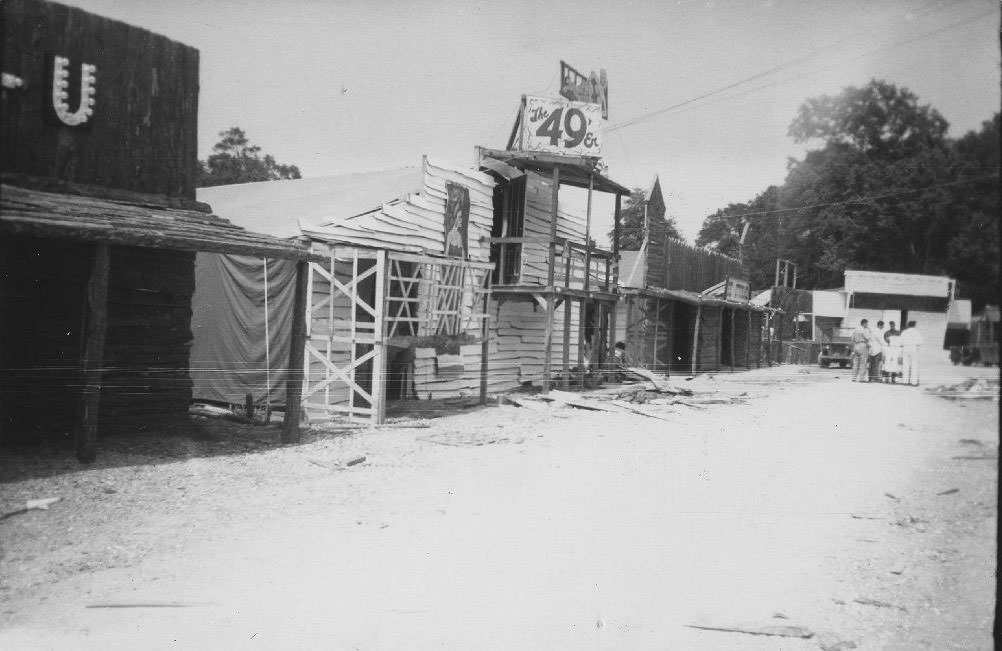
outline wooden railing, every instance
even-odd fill
[[[611,291],[615,280],[612,276],[613,252],[564,238],[549,239],[536,237],[491,237],[491,258],[495,265],[491,280],[494,286],[519,285],[547,285],[551,283],[556,287],[598,291]]]

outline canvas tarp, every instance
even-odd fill
[[[192,329],[194,337],[190,359],[194,399],[243,405],[246,394],[251,394],[256,404],[284,405],[290,345],[296,271],[295,262],[246,256],[200,253],[196,257],[196,287],[192,303]]]

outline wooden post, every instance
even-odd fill
[[[701,301],[697,303],[697,311],[695,321],[693,337],[693,343],[691,365],[691,374],[695,376],[697,369],[697,364],[699,344],[700,325],[702,310],[702,306]]]
[[[306,309],[307,284],[310,273],[309,262],[300,260],[296,266],[296,280],[292,318],[292,328],[286,396],[286,407],[281,438],[282,443],[296,443],[300,441],[299,421],[302,407],[301,402],[305,374],[305,360],[306,321],[309,316]]]
[[[94,245],[92,262],[87,288],[85,320],[83,324],[84,336],[81,364],[83,390],[79,406],[75,435],[76,457],[81,463],[92,463],[96,458],[96,444],[107,322],[107,307],[108,281],[110,273],[110,250],[108,244],[99,243]]]
[[[375,424],[381,424],[385,421],[386,403],[386,382],[387,354],[385,337],[386,313],[386,298],[388,294],[388,277],[387,250],[380,250],[376,253],[374,284],[374,298],[373,305],[375,312],[373,323],[373,366],[370,390],[372,398],[373,420]],[[462,267],[457,267],[450,282],[461,287],[465,284]],[[450,304],[446,309],[452,309]]]
[[[619,246],[621,222],[621,195],[617,194],[615,201],[613,244],[613,255],[612,266],[613,272],[612,287],[606,287],[606,291],[612,291],[618,294],[619,282]],[[612,309],[609,320],[609,327],[611,332],[615,334],[616,328],[616,310]],[[615,344],[614,337],[607,342],[609,347],[608,356],[613,356],[612,348]]]
[[[577,360],[578,366],[582,373],[582,387],[584,384],[584,377],[588,370],[584,364],[584,352],[586,343],[585,338],[586,306],[585,298],[578,301],[578,353]],[[591,361],[591,355],[589,355],[589,366]]]
[[[483,299],[482,339],[481,350],[480,383],[480,404],[485,406],[487,402],[488,380],[488,376],[489,338],[490,334],[489,325],[489,294],[485,293]]]
[[[731,372],[733,373],[735,369],[735,316],[736,308],[730,308],[730,362]]]
[[[562,302],[563,310],[563,331],[562,354],[562,387],[566,389],[570,387],[570,332],[572,311],[571,302],[569,296],[565,296]]]
[[[745,362],[744,366],[748,369],[751,369],[750,360],[751,341],[752,319],[752,312],[750,309],[746,311],[747,315],[746,345],[745,356]]]
[[[586,292],[590,289],[591,253],[592,245],[591,247],[590,231],[592,207],[593,181],[594,174],[589,172],[589,182],[587,198],[585,243],[586,247],[585,262],[585,269],[584,288]]]
[[[717,370],[722,370],[722,329],[724,317],[724,308],[719,308],[718,326],[716,330],[716,364]]]
[[[553,169],[552,182],[551,217],[549,247],[546,296],[546,322],[544,343],[543,394],[547,395],[550,388],[552,370],[551,365],[553,330],[553,323],[555,296],[554,278],[555,270],[555,250],[558,214],[559,169],[556,165]]]
[[[666,321],[666,326],[667,336],[666,347],[668,358],[666,366],[666,375],[671,376],[671,366],[674,361],[674,310],[674,301],[667,300],[667,309],[668,315]]]
[[[661,317],[660,309],[661,305],[659,296],[655,299],[653,344],[652,355],[652,370],[657,370],[658,362],[659,329]]]

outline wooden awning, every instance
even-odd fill
[[[530,170],[549,175],[555,167],[560,170],[560,183],[587,189],[590,180],[594,189],[598,191],[627,196],[631,194],[630,190],[595,171],[596,159],[591,157],[569,156],[538,152],[519,152],[481,148],[479,150],[482,160],[493,159],[522,170]]]
[[[658,298],[678,301],[693,305],[717,306],[748,310],[758,312],[782,312],[779,310],[757,305],[750,302],[738,301],[732,301],[721,298],[706,296],[699,293],[687,290],[672,290],[652,287],[642,288],[630,288],[620,287],[620,294],[628,296],[642,296],[650,298]]]
[[[5,183],[0,186],[0,233],[24,235],[37,237],[82,240],[102,243],[168,249],[250,255],[279,259],[305,260],[313,257],[307,245],[298,241],[248,231],[210,213],[187,209],[36,190]]]

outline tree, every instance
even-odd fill
[[[620,213],[620,223],[619,246],[620,250],[638,250],[642,248],[646,224],[649,237],[668,237],[682,239],[673,218],[667,217],[659,183],[657,179],[648,199],[648,193],[640,187],[633,188]],[[610,242],[614,237],[614,230],[609,232]]]
[[[798,113],[789,129],[789,134],[798,143],[819,139],[828,144],[841,144],[849,146],[866,155],[884,158],[900,158],[943,143],[948,127],[947,121],[934,109],[927,105],[919,105],[917,96],[907,89],[879,80],[871,80],[864,88],[848,87],[838,95],[809,99],[799,107]]]
[[[820,148],[808,151],[802,160],[791,160],[784,184],[766,190],[750,202],[730,205],[707,217],[696,244],[713,247],[732,256],[742,252],[754,285],[771,283],[776,258],[790,259],[798,265],[798,283],[804,287],[828,288],[842,285],[845,268],[906,273],[948,275],[958,280],[959,296],[971,298],[975,310],[997,295],[998,257],[998,215],[999,116],[984,123],[980,132],[971,132],[955,142],[946,137],[947,121],[909,91],[881,81],[872,81],[862,89],[848,88],[838,95],[806,100],[790,126],[790,135],[799,142],[821,140]],[[746,223],[749,229],[742,249],[737,246]]]
[[[261,156],[261,148],[255,145],[251,145],[244,131],[237,126],[219,133],[221,139],[213,148],[213,152],[206,161],[199,161],[199,169],[198,187],[204,187],[286,179],[300,179],[302,174],[296,165],[280,165],[269,155]]]

